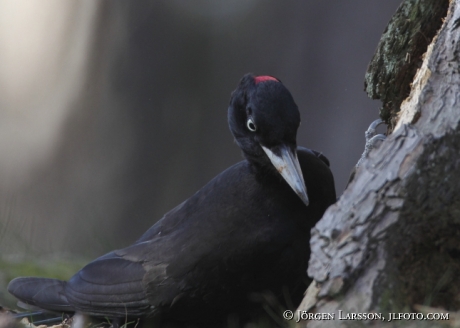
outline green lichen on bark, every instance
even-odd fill
[[[423,60],[423,55],[442,24],[442,19],[446,16],[449,3],[449,0],[404,0],[390,21],[383,34],[373,58],[370,63],[365,78],[365,89],[369,97],[373,99],[381,99],[383,104],[380,113],[381,118],[389,124],[391,130],[395,123],[394,119],[400,108],[401,103],[410,94],[410,86],[416,72]]]

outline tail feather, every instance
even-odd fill
[[[61,280],[44,278],[30,277],[19,277],[11,281],[7,287],[9,292],[22,302],[30,306],[37,307],[46,310],[58,312],[74,312],[73,308],[68,301],[64,291],[66,282]]]

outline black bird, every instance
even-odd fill
[[[222,172],[191,197],[167,213],[131,246],[111,252],[91,262],[74,275],[69,281],[32,277],[17,278],[10,282],[7,290],[23,303],[45,310],[70,313],[79,312],[92,316],[116,319],[137,318],[160,315],[163,321],[173,320],[200,324],[226,321],[228,315],[235,314],[245,319],[248,312],[261,305],[253,302],[254,296],[268,292],[282,300],[288,291],[295,305],[299,303],[306,286],[310,231],[326,210],[336,199],[333,177],[327,159],[317,152],[296,146],[296,133],[301,121],[299,111],[289,90],[275,77],[246,74],[232,94],[228,110],[228,118],[230,129],[243,153],[245,159]]]

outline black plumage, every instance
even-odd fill
[[[228,315],[235,313],[242,318],[261,305],[252,302],[255,294],[268,292],[282,299],[288,290],[294,302],[299,302],[305,289],[306,273],[309,255],[310,230],[336,198],[333,179],[327,159],[318,152],[296,146],[296,135],[300,122],[300,114],[290,93],[279,80],[269,76],[256,77],[249,74],[244,76],[231,98],[228,113],[229,126],[246,159],[232,166],[217,176],[191,197],[167,213],[131,246],[111,252],[91,262],[73,276],[68,282],[52,279],[29,277],[17,278],[10,282],[8,290],[22,302],[46,310],[61,312],[81,312],[92,316],[113,318],[161,316],[164,321],[175,320],[193,323],[225,321]]]

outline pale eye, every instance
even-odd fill
[[[247,127],[250,131],[254,132],[256,131],[256,127],[252,119],[253,118],[249,118],[247,121]]]

